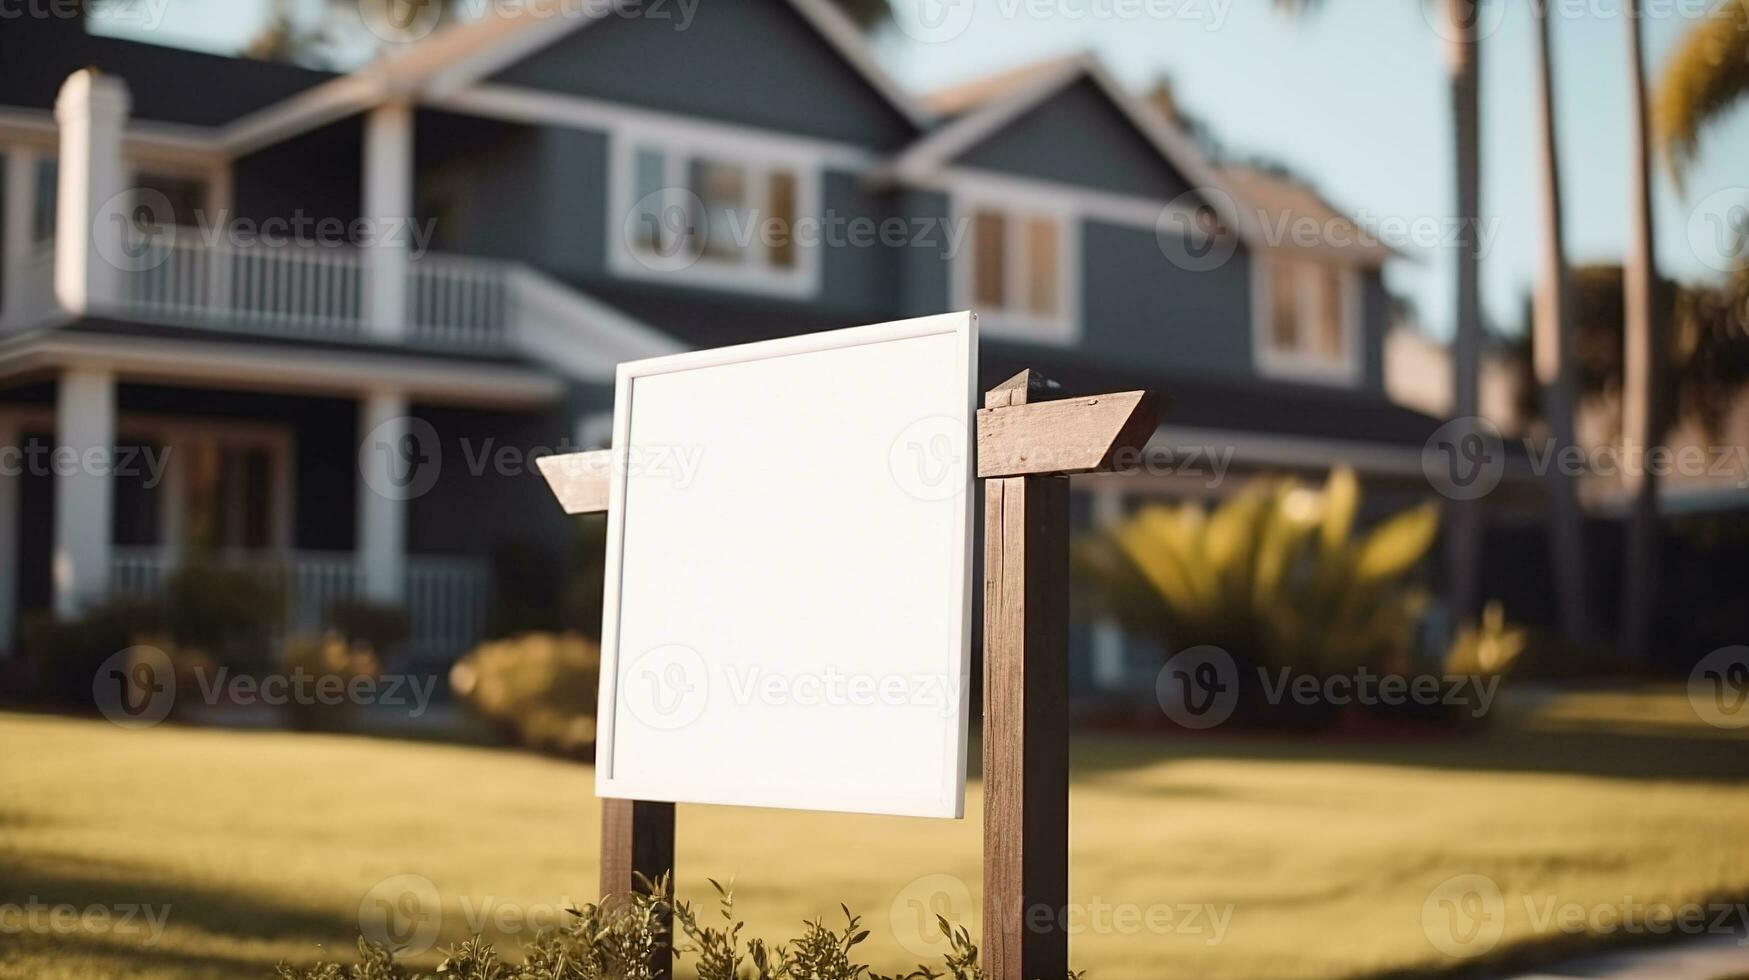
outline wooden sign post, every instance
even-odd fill
[[[1068,973],[1068,550],[1070,523],[1067,475],[1115,469],[1127,453],[1139,453],[1160,422],[1162,403],[1145,391],[1034,401],[1043,386],[1033,371],[1023,371],[986,394],[986,407],[977,413],[977,476],[985,481],[983,770],[984,800],[983,965],[991,980],[1059,980]],[[630,893],[640,874],[651,879],[674,870],[675,809],[673,803],[602,799],[601,884],[603,895]],[[612,452],[608,450],[542,458],[538,464],[567,514],[606,511]],[[662,977],[671,973],[671,957],[665,951],[658,966]]]

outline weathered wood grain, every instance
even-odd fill
[[[1127,452],[1138,455],[1160,423],[1163,401],[1145,390],[1029,403],[1024,400],[1024,389],[1000,389],[991,391],[986,408],[977,413],[977,475],[981,478],[1054,475],[1095,472],[1108,469]]]
[[[675,830],[675,804],[605,798],[601,800],[600,887],[602,896],[626,895],[643,890],[637,875],[653,880],[674,870]],[[666,980],[672,973],[672,915],[665,923],[666,939],[653,954],[652,965],[657,977]],[[670,878],[670,900],[672,896],[672,882]]]

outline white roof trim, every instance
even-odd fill
[[[899,155],[881,176],[903,183],[919,183],[940,172],[955,158],[1083,78],[1092,81],[1169,164],[1179,171],[1194,187],[1217,190],[1237,202],[1239,198],[1190,141],[1157,118],[1154,113],[1114,79],[1095,56],[1083,55],[987,106],[972,111],[923,138]],[[1259,239],[1254,220],[1240,208],[1237,218],[1241,239],[1252,245]]]

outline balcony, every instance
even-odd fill
[[[206,241],[191,229],[161,227],[128,233],[113,264],[120,267],[115,300],[105,312],[119,319],[329,342],[388,342],[428,348],[489,353],[509,350],[518,319],[519,266],[487,259],[431,254],[411,259],[391,272],[372,267],[370,251],[349,246],[287,243],[244,245]],[[6,283],[20,292],[7,317],[6,330],[28,329],[52,321],[61,313],[56,299],[54,242],[40,244],[7,270]],[[404,276],[394,298],[400,316],[379,317],[372,293],[389,276]]]
[[[447,661],[470,649],[484,636],[490,577],[485,562],[476,559],[409,555],[405,575],[404,604],[411,626],[408,651],[416,661]],[[305,552],[242,552],[225,555],[224,564],[257,572],[278,583],[284,592],[284,619],[280,635],[269,639],[276,641],[292,635],[319,633],[327,624],[328,609],[337,601],[363,598],[363,579],[356,557],[349,553]],[[116,548],[110,562],[110,591],[117,595],[157,597],[178,563],[172,554],[160,548]]]

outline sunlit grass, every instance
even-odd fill
[[[1231,917],[1219,941],[1205,913],[1170,930],[1084,932],[1073,939],[1073,960],[1099,980],[1196,977],[1252,980],[1357,976],[1458,965],[1430,944],[1422,919],[1429,892],[1455,874],[1486,874],[1504,891],[1506,936],[1490,956],[1553,951],[1585,939],[1537,932],[1523,897],[1538,903],[1681,902],[1749,894],[1749,742],[1683,722],[1667,691],[1643,695],[1657,734],[1608,730],[1624,713],[1619,694],[1603,708],[1547,704],[1484,736],[1369,741],[1310,737],[1077,738],[1074,754],[1072,900],[1087,907],[1212,906]],[[0,903],[171,906],[161,939],[75,930],[62,935],[0,929],[0,977],[232,978],[269,975],[273,962],[350,954],[361,901],[379,880],[410,872],[429,878],[443,896],[443,939],[464,939],[473,920],[500,934],[501,909],[545,911],[594,897],[597,808],[588,767],[506,751],[359,738],[162,728],[129,733],[97,721],[0,714]],[[868,947],[877,966],[898,967],[918,957],[894,942],[895,933],[915,937],[916,899],[979,888],[980,798],[974,781],[966,821],[951,822],[682,806],[678,856],[682,894],[706,899],[705,876],[737,876],[738,907],[754,935],[788,939],[802,919],[849,903],[875,930]]]

